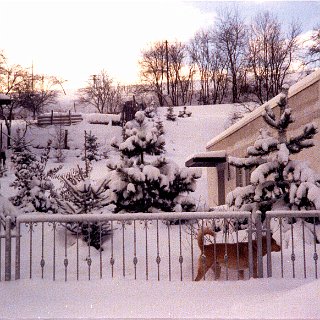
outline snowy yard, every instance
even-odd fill
[[[205,281],[192,282],[192,264],[190,250],[190,236],[188,228],[183,225],[181,248],[183,253],[182,282],[180,280],[181,272],[179,262],[179,226],[171,226],[172,262],[172,282],[168,281],[168,226],[160,222],[159,230],[161,263],[160,268],[160,283],[157,279],[157,266],[155,262],[157,256],[155,222],[149,226],[149,250],[148,281],[146,281],[145,248],[145,230],[141,224],[137,228],[137,280],[134,280],[133,256],[134,258],[133,229],[132,224],[127,226],[124,236],[119,224],[114,232],[115,273],[112,280],[110,262],[110,238],[106,241],[102,255],[96,250],[92,248],[92,280],[88,281],[87,247],[84,243],[80,243],[80,281],[76,280],[75,265],[76,249],[74,237],[68,237],[67,252],[69,261],[68,272],[68,281],[64,282],[64,229],[60,227],[57,232],[57,280],[52,282],[52,226],[46,225],[44,253],[46,263],[44,279],[41,279],[41,271],[39,262],[41,258],[41,225],[37,226],[33,238],[33,279],[29,279],[29,234],[27,228],[23,228],[23,238],[28,240],[22,243],[23,249],[21,281],[1,282],[0,287],[1,302],[0,318],[198,318],[293,319],[320,319],[320,281],[314,279],[313,245],[308,244],[306,250],[308,260],[307,268],[308,279],[303,279],[303,266],[301,262],[302,248],[297,244],[296,261],[296,269],[297,279],[292,279],[291,271],[292,267],[290,245],[283,249],[285,278],[281,279],[280,268],[280,252],[272,254],[274,278],[237,281],[233,275],[228,282],[222,273],[220,281],[214,281],[213,272],[209,271]],[[205,151],[205,146],[208,141],[225,129],[226,119],[233,106],[227,105],[190,107],[193,116],[172,122],[164,121],[166,145],[166,156],[172,159],[182,166],[190,154]],[[85,121],[81,124],[68,127],[70,138],[70,150],[64,164],[63,172],[81,162],[80,156],[84,138],[84,130],[93,132],[106,150],[112,155],[110,144],[113,136],[121,136],[121,128],[108,125],[89,124]],[[200,207],[205,207],[207,200],[206,170],[203,169],[194,195]],[[32,144],[44,147],[46,143],[44,136],[49,138],[55,130],[50,127],[45,129],[33,128],[32,133]],[[1,179],[1,195],[10,196],[14,192],[8,185],[14,179],[10,169],[8,175]],[[105,159],[95,164],[92,174],[93,179],[103,178],[105,167]],[[99,279],[99,259],[103,260],[103,279]],[[123,249],[125,250],[126,264],[125,277],[123,277]],[[194,243],[195,269],[199,251]],[[160,110],[164,120],[165,110]]]

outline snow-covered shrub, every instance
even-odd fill
[[[98,210],[109,204],[107,189],[107,185],[108,181],[105,178],[101,183],[96,183],[86,176],[85,171],[78,167],[78,169],[59,177],[60,181],[62,182],[62,186],[58,193],[57,203],[59,207],[58,212],[65,214],[83,214],[102,213]],[[109,223],[103,222],[96,222],[92,223],[82,222],[77,223],[68,223],[64,225],[71,233],[81,235],[84,241],[98,250],[102,250],[101,245],[106,237],[111,231]]]
[[[19,212],[16,207],[13,206],[9,199],[5,197],[0,194],[0,223],[4,229],[5,227],[5,220],[7,216],[10,216],[12,219],[12,228],[15,224],[15,222],[14,222],[19,213]]]
[[[176,119],[176,115],[174,113],[173,106],[168,106],[167,110],[166,119],[171,121],[175,121]]]
[[[260,134],[254,145],[248,148],[246,158],[241,158],[229,157],[229,163],[234,166],[240,168],[245,168],[251,171],[250,184],[244,187],[238,187],[228,194],[226,200],[229,207],[242,210],[248,210],[252,212],[259,210],[263,213],[269,210],[303,210],[320,209],[320,175],[315,173],[309,166],[307,161],[291,159],[291,156],[298,153],[304,149],[314,146],[312,139],[317,132],[316,127],[312,124],[307,124],[304,128],[302,133],[293,137],[288,137],[287,130],[290,124],[294,122],[290,109],[287,104],[287,91],[286,90],[279,96],[278,106],[280,110],[280,115],[278,119],[273,110],[267,106],[263,115],[263,118],[268,126],[276,130],[277,134],[273,135],[264,128],[260,130]]]
[[[31,152],[24,139],[22,139],[13,145],[13,152],[11,157],[11,161],[14,166],[14,171],[15,179],[10,186],[14,187],[17,191],[16,195],[12,196],[10,200],[14,205],[23,208],[24,211],[55,212],[57,207],[56,205],[55,198],[54,186],[51,180],[50,175],[53,171],[46,171],[46,167],[49,156],[51,145],[51,141],[48,142],[47,146],[39,158],[35,154]]]
[[[185,106],[184,105],[183,110],[179,111],[178,117],[184,118],[185,117],[189,117],[193,114],[191,113],[193,112],[187,111],[187,107]]]
[[[191,210],[196,206],[186,193],[194,191],[196,186],[196,181],[200,176],[199,171],[185,168],[180,169],[175,163],[162,157],[155,158],[149,156],[158,154],[159,146],[165,143],[162,135],[157,134],[154,127],[150,129],[147,126],[147,122],[143,113],[139,111],[135,114],[135,119],[126,124],[125,139],[122,143],[118,144],[117,147],[121,154],[121,161],[115,164],[109,162],[107,167],[111,170],[110,175],[110,181],[108,185],[110,189],[110,202],[115,205],[115,212],[125,211],[128,212],[150,212],[154,210],[173,211],[182,207]]]

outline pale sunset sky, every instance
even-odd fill
[[[0,0],[0,49],[4,51],[10,63],[20,64],[24,67],[30,67],[34,63],[34,71],[38,73],[58,76],[66,79],[65,88],[78,88],[84,86],[91,75],[96,74],[104,68],[114,80],[126,84],[137,82],[139,78],[138,60],[142,49],[147,48],[150,43],[163,40],[172,41],[176,39],[180,41],[187,41],[200,29],[213,24],[219,11],[226,7],[236,5],[243,17],[249,20],[258,12],[265,10],[273,11],[283,21],[285,25],[296,19],[300,20],[303,32],[307,32],[320,23],[320,1],[178,1],[174,0],[160,1],[130,1],[84,0],[80,1],[72,0],[10,1]]]

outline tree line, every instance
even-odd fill
[[[156,42],[143,51],[140,61],[141,80],[144,85],[144,90],[151,92],[156,96],[160,105],[170,105],[200,104],[205,105],[226,102],[235,103],[250,99],[262,103],[277,95],[290,74],[294,71],[294,63],[300,61],[305,66],[319,61],[319,28],[315,28],[312,36],[313,44],[306,52],[302,52],[299,37],[301,30],[299,22],[292,22],[286,32],[281,21],[274,15],[268,11],[257,14],[248,25],[236,9],[221,14],[214,25],[206,29],[198,31],[189,42],[185,43],[177,41],[170,43],[163,41]]]

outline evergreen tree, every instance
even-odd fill
[[[185,208],[193,209],[195,207],[193,202],[188,198],[186,194],[195,190],[196,180],[200,177],[199,171],[186,168],[180,169],[176,164],[161,157],[156,158],[150,156],[156,154],[159,141],[163,142],[153,129],[148,129],[145,117],[142,112],[137,112],[134,120],[126,124],[127,129],[125,135],[125,140],[118,147],[121,154],[121,161],[115,164],[109,163],[108,166],[111,171],[110,176],[110,181],[108,185],[110,189],[110,202],[115,205],[115,212],[125,211],[128,212],[149,212],[153,210],[176,211]]]
[[[97,141],[97,137],[91,133],[91,130],[89,133],[85,132],[85,147],[86,159],[89,161],[96,161],[100,159],[99,150],[99,144]]]
[[[18,139],[15,140],[13,146],[13,153],[11,158],[14,168],[15,179],[10,186],[13,186],[17,191],[16,195],[11,197],[10,200],[14,205],[22,208],[26,211],[52,212],[56,212],[56,207],[54,187],[51,181],[50,176],[53,172],[58,170],[58,169],[46,172],[46,167],[49,157],[51,142],[49,140],[47,146],[39,158],[33,153],[31,151],[24,138],[20,136],[18,132]]]
[[[293,137],[288,137],[287,131],[290,124],[294,122],[290,109],[287,103],[287,87],[279,97],[278,106],[281,114],[277,117],[275,113],[271,108],[267,106],[263,115],[264,120],[268,126],[276,131],[276,135],[273,135],[265,129],[260,129],[260,135],[253,145],[247,149],[247,157],[243,158],[229,157],[229,163],[236,167],[251,170],[250,185],[243,187],[238,187],[227,195],[227,204],[231,207],[242,210],[248,210],[252,212],[259,210],[264,213],[268,210],[284,209],[301,210],[320,209],[320,175],[313,172],[306,161],[298,160],[293,160],[291,156],[300,152],[304,149],[314,146],[312,139],[317,132],[316,127],[312,124],[307,124],[304,128],[302,133]]]
[[[85,171],[78,167],[77,170],[73,170],[67,174],[59,177],[62,184],[57,201],[59,208],[59,212],[66,214],[86,214],[99,213],[99,209],[109,204],[108,196],[106,192],[108,182],[105,178],[101,183],[96,184],[88,177],[86,175]],[[78,234],[82,235],[84,241],[98,250],[102,250],[101,245],[105,237],[110,234],[111,231],[109,223],[103,222],[95,222],[91,223],[83,222],[77,223],[68,223],[64,226],[74,234]]]

